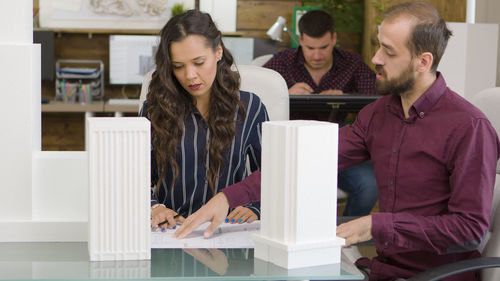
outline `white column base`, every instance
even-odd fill
[[[341,248],[345,243],[345,239],[337,237],[329,241],[325,241],[305,243],[290,245],[266,238],[257,233],[254,237],[255,246],[254,257],[272,263],[281,267],[290,269],[323,265],[341,263]]]

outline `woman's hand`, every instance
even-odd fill
[[[218,225],[222,223],[227,214],[229,207],[229,203],[223,192],[219,192],[203,206],[199,210],[192,214],[188,217],[180,228],[174,233],[174,237],[181,239],[185,237],[200,225],[205,222],[211,222],[204,232],[204,237],[207,238],[211,236],[216,229]]]
[[[238,206],[228,215],[225,221],[225,222],[234,223],[239,223],[239,224],[247,222],[249,223],[258,219],[257,215],[250,209],[246,207],[240,206]]]
[[[224,252],[218,249],[183,249],[183,251],[187,253],[218,274],[222,275],[226,274],[228,267],[229,267],[228,260]]]
[[[162,231],[165,231],[165,226],[176,229],[177,222],[183,223],[184,219],[182,216],[178,216],[177,212],[165,207],[164,205],[160,205],[152,210],[151,213],[151,223],[152,231],[156,231],[157,228],[160,227]]]

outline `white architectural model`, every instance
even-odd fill
[[[288,269],[328,264],[340,263],[341,247],[344,243],[344,239],[336,237],[337,181],[338,135],[338,125],[333,123],[314,121],[275,121],[263,123],[262,139],[262,180],[261,203],[261,227],[260,234],[255,236],[255,257]]]
[[[0,59],[2,66],[0,72],[1,81],[0,86],[0,95],[4,106],[0,112],[0,129],[2,136],[0,140],[0,179],[1,183],[0,192],[0,241],[8,241],[12,237],[20,236],[22,240],[25,236],[19,229],[25,228],[34,231],[29,224],[33,221],[32,202],[32,187],[34,183],[32,178],[33,166],[33,154],[41,150],[41,121],[40,86],[41,76],[40,45],[33,44],[33,36],[32,17],[33,1],[24,0],[22,1],[1,1],[0,6]]]
[[[87,118],[89,170],[89,238],[88,243],[90,260],[94,261],[111,260],[133,260],[150,259],[150,239],[151,235],[150,220],[150,155],[150,124],[147,119],[126,117],[120,118],[113,117],[105,118]]]

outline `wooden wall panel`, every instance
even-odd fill
[[[279,15],[286,19],[288,28],[291,28],[293,7],[302,5],[301,1],[284,0],[262,1],[238,0],[237,9],[237,31],[257,30],[266,31],[277,19]]]
[[[81,151],[85,150],[85,139],[84,134],[85,128],[84,113],[42,113],[42,150],[59,151]]]

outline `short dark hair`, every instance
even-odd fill
[[[334,33],[334,21],[332,17],[326,12],[322,10],[312,10],[303,15],[300,19],[298,25],[300,35],[306,34],[307,35],[314,38],[319,38],[326,34],[327,32]]]
[[[410,34],[407,42],[407,46],[413,56],[417,56],[425,52],[430,52],[434,57],[431,71],[436,72],[439,63],[446,48],[449,39],[452,33],[447,27],[446,23],[437,10],[432,5],[425,2],[418,1],[399,4],[388,8],[384,15],[384,20],[390,21],[401,16],[409,16],[414,18],[415,24]]]

